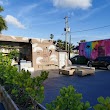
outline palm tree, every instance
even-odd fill
[[[2,16],[0,14],[0,34],[2,30],[7,30],[7,27],[6,22]],[[3,7],[1,5],[0,8],[0,12],[4,11]]]
[[[50,34],[50,38],[51,40],[55,37],[54,36],[53,34]]]
[[[65,46],[66,42],[61,40],[62,39],[58,39],[57,42],[56,46],[60,49],[65,50]],[[67,48],[68,46],[70,53],[74,47],[74,45],[69,43],[68,41],[67,44]]]
[[[57,45],[56,46],[60,49],[64,49],[64,42],[60,39],[57,40]]]

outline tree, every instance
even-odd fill
[[[2,30],[7,30],[7,27],[6,22],[2,16],[0,14],[0,34]],[[3,7],[1,5],[0,8],[0,12],[4,11]]]
[[[80,42],[86,42],[86,40],[82,39],[84,40],[80,40]]]
[[[64,42],[60,39],[58,39],[57,42],[56,46],[60,49],[64,50],[65,49]]]
[[[50,34],[50,38],[51,40],[55,37],[54,36],[53,34]]]
[[[70,47],[70,52],[72,52],[74,47],[73,43],[72,45],[71,43],[70,45],[69,49]]]
[[[64,50],[65,50],[65,46],[66,42],[61,40],[62,39],[58,39],[57,41],[57,45],[56,45],[59,49]],[[67,49],[68,47],[69,45],[69,49],[68,50],[71,52],[74,46],[74,45],[69,43],[68,41],[67,44]]]

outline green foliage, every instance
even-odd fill
[[[16,49],[13,50],[9,52],[11,53],[8,53],[8,57],[11,59],[19,57],[19,51]]]
[[[31,77],[31,75],[29,71],[22,71],[18,72],[16,67],[12,66],[11,65],[11,59],[7,56],[3,56],[1,52],[0,54],[0,84],[4,86],[5,86],[6,89],[11,96],[12,98],[20,109],[21,110],[33,110],[35,109],[35,105],[34,105],[33,101],[36,101],[40,103],[43,101],[44,97],[44,88],[43,83],[48,77],[48,72],[44,71],[42,71],[40,76],[35,77]],[[49,104],[46,105],[48,110],[88,110],[90,107],[89,101],[85,103],[81,101],[82,99],[82,94],[76,92],[76,91],[73,86],[69,86],[66,88],[67,87],[63,87],[60,91],[60,96],[57,96],[57,98]],[[110,97],[106,97],[105,99],[102,97],[100,97],[96,100],[98,100],[99,104],[97,104],[93,107],[94,109],[95,110],[110,110]]]
[[[7,30],[7,27],[6,22],[2,16],[0,14],[0,34],[2,30]],[[0,12],[4,11],[3,7],[1,5],[0,8]]]
[[[57,45],[56,46],[63,50],[65,50],[65,42],[59,39],[57,41]]]
[[[55,37],[54,36],[53,34],[50,34],[50,38],[51,40]]]
[[[12,65],[11,64],[11,60],[6,56],[3,56],[1,52],[0,55],[0,84],[3,85],[4,85],[6,79],[5,78],[5,74],[7,70],[8,66]]]
[[[0,12],[4,11],[3,7],[1,5],[0,8]]]
[[[98,98],[97,99],[99,103],[100,104],[96,104],[93,108],[95,109],[93,110],[110,110],[110,97],[106,97],[105,100],[102,96]]]
[[[86,42],[86,40],[80,40],[80,42]]]
[[[87,110],[90,106],[89,102],[83,103],[82,101],[81,103],[82,95],[82,94],[77,93],[75,89],[74,90],[73,86],[69,86],[66,88],[67,87],[63,87],[60,91],[60,96],[57,96],[57,98],[49,104],[46,105],[48,110]]]
[[[61,40],[62,39],[58,39],[57,42],[56,46],[60,49],[65,50],[65,48],[66,42]],[[74,45],[69,43],[68,41],[67,44],[67,48],[69,48],[70,52],[71,52],[74,46]]]
[[[48,76],[48,72],[44,71],[42,71],[40,76],[35,77],[31,77],[31,75],[29,71],[23,71],[25,70],[18,72],[16,67],[12,66],[11,67],[11,62],[10,58],[6,56],[2,56],[2,53],[0,53],[0,84],[4,86],[5,86],[6,89],[11,96],[12,98],[21,110],[23,109],[24,110],[24,109],[28,110],[29,107],[30,109],[31,110],[32,110],[33,107],[34,109],[34,103],[32,103],[32,100],[36,101],[40,103],[43,101],[44,97],[44,88],[43,84],[44,80],[46,80]]]

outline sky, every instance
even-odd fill
[[[110,0],[0,0],[0,5],[4,7],[4,11],[0,13],[3,16],[7,23],[8,29],[8,30],[1,31],[3,35],[9,35],[23,37],[35,38],[39,38],[50,39],[50,34],[54,34],[54,40],[56,40],[60,39],[65,40],[65,30],[64,32],[65,24],[65,16],[68,16],[68,24],[71,30],[70,34],[68,34],[68,42],[70,38],[71,33],[71,42],[75,45],[77,45],[80,40],[84,40],[89,41],[104,39],[109,39],[110,37],[110,26],[106,27],[107,28],[102,28],[89,31],[77,32],[79,31],[86,30],[99,27],[110,25]]]

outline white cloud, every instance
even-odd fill
[[[8,5],[9,4],[8,0],[0,0],[0,5]]]
[[[0,5],[3,5],[3,1],[1,0],[0,1]]]
[[[91,10],[83,16],[78,19],[80,20],[84,20],[91,16],[92,15],[99,12],[105,8],[109,6],[110,6],[110,4],[106,4],[97,8],[95,8]]]
[[[25,26],[23,24],[22,25],[20,21],[18,21],[18,19],[10,15],[7,15],[5,19],[7,23],[13,24],[14,25],[18,27],[18,28],[25,29]]]
[[[21,7],[21,10],[18,15],[19,17],[30,12],[30,11],[38,6],[38,4],[31,4],[29,5],[24,7],[24,5],[22,9]]]
[[[75,9],[76,8],[87,9],[92,6],[92,0],[53,0],[53,5],[57,7],[66,8],[71,8]]]

